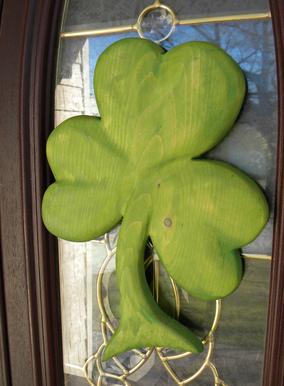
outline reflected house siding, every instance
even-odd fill
[[[92,341],[88,337],[92,332],[92,296],[92,280],[91,269],[88,269],[88,262],[86,248],[86,244],[82,243],[68,243],[61,240],[59,244],[60,272],[61,308],[62,317],[63,337],[64,371],[68,374],[83,376],[81,368],[87,357],[91,354],[92,348]],[[90,95],[89,52],[89,43],[86,39],[83,43],[78,42],[72,43],[64,47],[64,63],[61,63],[61,75],[58,83],[56,87],[56,95],[55,124],[57,125],[66,119],[73,116],[85,114],[90,115],[97,111],[94,97]],[[75,61],[74,54],[76,55]]]
[[[89,63],[89,40],[85,38],[83,44],[79,41],[62,42],[63,46],[62,49],[64,53],[64,62],[59,64],[62,66],[60,73],[59,81],[56,87],[55,102],[55,124],[56,126],[66,119],[73,116],[85,114],[88,115],[94,115],[98,112],[94,96],[91,93]],[[75,54],[76,56],[75,60],[71,57]]]

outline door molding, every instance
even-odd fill
[[[62,365],[61,338],[56,240],[44,229],[41,219],[41,200],[43,192],[51,179],[45,157],[45,145],[48,134],[53,127],[53,119],[54,83],[56,66],[57,48],[62,1],[50,0],[10,0],[3,3],[0,42],[1,71],[0,76],[0,102],[1,110],[0,119],[1,141],[0,149],[1,187],[1,236],[2,274],[5,302],[5,313],[1,315],[1,325],[7,327],[7,332],[4,362],[10,378],[6,377],[5,386],[25,384],[31,386],[60,386],[64,385]]]
[[[266,340],[266,349],[264,365],[263,386],[284,386],[284,4],[283,0],[270,0],[275,41],[277,68],[278,92],[278,137],[277,160],[276,185],[276,196],[275,213],[274,232],[273,247],[270,283],[270,290],[267,331]]]

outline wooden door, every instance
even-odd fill
[[[0,37],[0,111],[1,145],[0,156],[1,177],[0,184],[1,199],[0,214],[1,244],[0,261],[0,360],[0,375],[1,385],[6,386],[22,384],[32,386],[60,386],[64,385],[61,334],[58,267],[57,254],[57,240],[47,233],[41,222],[41,197],[51,178],[45,156],[45,144],[48,133],[53,129],[54,103],[54,91],[57,51],[63,3],[59,0],[22,0],[4,0],[1,14]],[[283,206],[284,182],[284,35],[284,6],[282,0],[271,0],[271,7],[277,53],[279,102],[277,166],[277,184],[271,284],[263,384],[267,386],[284,385],[284,210]]]

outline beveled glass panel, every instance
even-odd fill
[[[248,93],[244,107],[236,124],[225,140],[207,154],[208,158],[221,159],[240,167],[255,179],[265,189],[271,208],[271,220],[258,239],[244,249],[245,253],[255,255],[259,258],[246,258],[244,278],[238,290],[223,301],[220,320],[215,336],[215,347],[212,351],[212,362],[216,367],[220,378],[229,386],[249,386],[261,384],[261,380],[269,287],[270,260],[266,257],[271,255],[274,194],[275,186],[275,159],[277,135],[276,126],[276,90],[274,45],[271,21],[236,22],[187,26],[178,26],[170,38],[162,44],[167,49],[187,41],[200,40],[212,42],[221,46],[237,61],[245,72],[248,83]],[[119,299],[115,274],[115,247],[119,228],[109,234],[88,243],[75,243],[59,240],[60,273],[65,381],[67,386],[87,385],[83,368],[86,359],[91,358],[86,370],[95,385],[98,380],[99,370],[92,356],[102,344],[104,332],[107,339],[112,333],[101,324],[102,304],[110,323],[116,328],[119,317]],[[93,88],[93,73],[98,56],[113,42],[128,36],[137,36],[136,31],[131,33],[82,38],[62,39],[58,66],[56,96],[56,124],[69,117],[82,114],[99,115]],[[167,274],[158,263],[157,257],[149,246],[145,267],[149,285],[153,290],[153,296],[159,295],[159,303],[169,314],[176,315],[177,306],[180,301],[180,321],[192,329],[200,336],[206,335],[210,329],[216,312],[216,303],[202,302],[192,298],[182,289],[175,290]],[[64,30],[77,30],[108,26],[131,24],[145,6],[151,4],[147,1],[108,1],[70,0]],[[177,385],[167,368],[162,364],[161,356],[176,355],[173,351],[151,352],[145,350],[119,356],[120,362],[130,373],[144,355],[143,365],[127,377],[130,386]],[[166,2],[176,10],[179,18],[233,14],[248,12],[264,12],[269,9],[266,1],[180,1]],[[169,363],[180,380],[192,376],[204,362],[206,354],[176,359]],[[214,369],[207,367],[200,377],[193,380],[191,384],[208,386],[213,384]],[[117,363],[111,361],[105,365],[105,371],[118,377],[122,371]],[[120,381],[110,377],[101,379],[105,385],[121,385]],[[153,254],[155,263],[147,260]],[[100,273],[104,262],[104,276]],[[155,282],[159,277],[159,287]]]

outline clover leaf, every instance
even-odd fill
[[[266,199],[257,184],[239,170],[225,163],[197,158],[217,144],[230,130],[239,113],[245,94],[245,79],[238,65],[221,49],[211,44],[198,42],[186,43],[167,52],[154,43],[139,39],[124,39],[110,46],[100,57],[95,70],[94,83],[101,118],[82,116],[69,119],[57,127],[50,136],[47,146],[47,154],[56,182],[50,186],[44,196],[42,212],[45,225],[53,234],[67,240],[84,241],[93,239],[112,229],[117,223],[122,222],[117,249],[117,275],[121,300],[119,327],[106,347],[104,360],[135,347],[161,346],[196,352],[202,351],[203,346],[200,340],[184,326],[164,313],[155,302],[145,279],[143,260],[145,245],[150,237],[166,270],[176,283],[193,296],[206,300],[218,299],[226,296],[237,288],[242,278],[242,263],[239,249],[254,239],[264,227],[268,217],[268,209]]]

